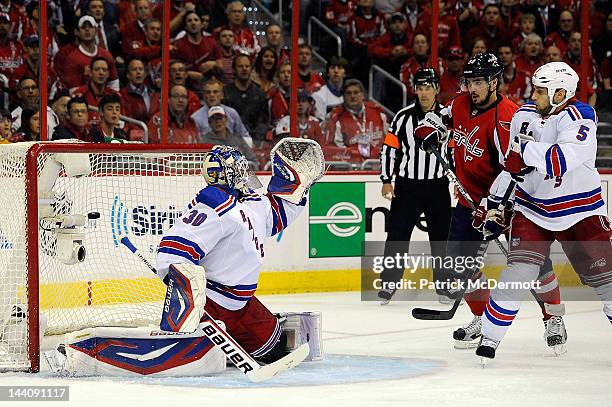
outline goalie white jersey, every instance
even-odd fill
[[[566,230],[581,220],[594,215],[607,215],[602,193],[600,176],[595,167],[597,144],[596,136],[597,122],[596,113],[591,106],[574,99],[569,102],[566,107],[557,114],[544,118],[537,112],[533,101],[524,105],[515,113],[511,123],[511,138],[520,133],[534,137],[535,142],[528,142],[523,148],[523,160],[527,166],[535,167],[516,188],[515,195],[516,210],[522,213],[530,220],[547,230],[556,231]],[[508,182],[499,182],[495,195],[503,194],[503,186]],[[509,174],[504,171],[502,176],[509,180]]]
[[[305,204],[305,198],[298,206],[268,193],[262,196],[254,193],[244,195],[239,199],[235,190],[218,186],[208,186],[199,192],[189,205],[183,214],[161,240],[158,251],[157,268],[159,276],[163,279],[167,273],[170,264],[187,263],[204,266],[206,276],[206,293],[207,297],[226,309],[235,310],[242,309],[256,291],[260,272],[265,254],[265,239],[280,232],[300,214]]]

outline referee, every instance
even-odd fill
[[[391,201],[390,216],[388,224],[388,234],[385,249],[385,256],[393,256],[397,253],[407,253],[412,233],[420,217],[424,212],[432,255],[443,257],[445,253],[445,248],[451,215],[451,201],[448,181],[441,166],[433,156],[418,148],[415,142],[413,131],[428,111],[439,112],[442,107],[436,100],[439,90],[439,75],[431,68],[421,68],[414,74],[414,89],[417,99],[395,115],[384,141],[381,152],[381,167],[382,195]],[[388,304],[396,290],[386,288],[384,283],[399,282],[404,274],[403,268],[390,268],[384,270],[381,275],[383,287],[378,294],[382,305]],[[391,184],[395,173],[395,187]],[[445,143],[441,148],[447,148]]]

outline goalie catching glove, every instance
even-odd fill
[[[324,175],[324,158],[322,150],[318,143],[309,139],[305,139],[288,137],[281,140],[273,147],[270,154],[272,166],[272,177],[268,185],[268,192],[297,205],[301,202],[311,186]]]
[[[446,139],[448,131],[445,125],[443,124],[442,119],[438,114],[432,112],[428,112],[415,129],[414,132],[414,136],[418,147],[425,151],[428,151],[432,148],[438,148]]]
[[[499,237],[502,233],[506,233],[509,229],[513,211],[513,204],[508,201],[504,207],[500,207],[502,199],[496,196],[491,195],[487,198],[483,198],[478,208],[474,211],[472,225],[474,228],[483,233],[485,240],[493,240]]]

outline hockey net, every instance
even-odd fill
[[[165,291],[162,282],[121,242],[127,238],[150,263],[155,264],[157,246],[162,236],[181,214],[185,206],[205,184],[200,174],[206,146],[158,146],[126,144],[44,143],[17,143],[0,146],[0,370],[39,370],[40,339],[44,335],[55,335],[93,326],[135,326],[158,325]],[[75,227],[62,228],[52,221],[68,217],[86,219]],[[82,250],[66,251],[65,241],[72,239],[85,248],[85,258],[81,263]]]

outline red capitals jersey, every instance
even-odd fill
[[[381,107],[370,101],[366,101],[359,112],[352,112],[343,105],[335,107],[328,115],[325,124],[325,139],[339,147],[345,147],[354,153],[360,155],[363,159],[378,158],[383,141],[383,138],[387,130],[387,118]]]
[[[202,37],[199,44],[195,44],[189,41],[186,35],[175,42],[175,52],[172,53],[172,58],[183,60],[186,64],[188,70],[199,70],[200,64],[210,61],[215,61],[222,58],[222,52],[215,39],[211,36]]]
[[[450,118],[449,128],[452,132],[453,153],[457,178],[474,202],[478,204],[482,198],[488,196],[490,187],[503,168],[503,162],[509,145],[510,131],[510,124],[514,113],[518,110],[518,106],[506,97],[498,94],[498,100],[495,104],[484,111],[478,111],[473,107],[469,93],[461,93],[442,110],[442,114]],[[461,195],[458,202],[466,207],[470,207]]]
[[[16,84],[15,81],[17,72],[24,61],[25,57],[25,53],[21,43],[13,40],[8,40],[6,44],[0,44],[0,73],[6,75],[9,80],[9,87],[14,88]]]
[[[220,32],[224,29],[228,28],[232,29],[235,37],[234,46],[234,50],[240,53],[249,55],[254,60],[261,48],[255,35],[251,29],[247,27],[237,28],[232,28],[227,26],[223,26],[215,29],[212,34],[214,38],[218,39]]]
[[[349,26],[348,36],[348,40],[353,43],[361,45],[367,45],[375,41],[376,39],[385,34],[386,30],[384,16],[373,9],[371,10],[371,14],[367,16],[364,14],[361,8],[357,8],[354,14],[350,17],[348,22]]]
[[[331,0],[325,9],[325,20],[329,26],[342,28],[346,30],[348,27],[348,22],[349,18],[353,13],[355,9],[355,3],[350,0]]]

